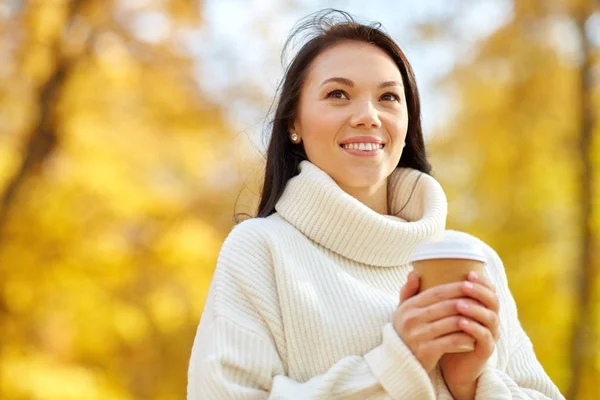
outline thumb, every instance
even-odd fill
[[[400,294],[400,304],[401,304],[408,299],[413,296],[417,294],[420,286],[419,278],[412,270],[408,276],[405,284],[402,288]]]

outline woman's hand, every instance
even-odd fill
[[[499,301],[493,284],[487,279],[472,272],[469,275],[468,280],[461,284],[462,293],[472,299],[464,299],[459,301],[457,310],[464,316],[460,318],[459,327],[475,339],[475,347],[473,351],[462,353],[454,353],[444,354],[439,362],[447,386],[455,399],[460,400],[474,398],[478,379],[484,369],[486,362],[493,352],[496,342],[499,338]]]
[[[400,295],[400,303],[393,315],[393,325],[398,335],[409,348],[428,373],[436,366],[443,354],[465,345],[472,345],[475,341],[469,333],[461,332],[458,322],[461,318],[457,305],[460,298],[464,298],[465,294],[462,288],[464,282],[457,282],[437,286],[417,294],[419,290],[419,279],[414,272],[410,272],[406,283],[402,288]]]

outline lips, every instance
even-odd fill
[[[342,146],[346,144],[357,143],[370,143],[381,144],[385,145],[385,141],[382,139],[378,137],[374,136],[356,136],[349,138],[339,142],[340,146]]]
[[[369,144],[361,144],[365,147],[362,149],[358,149],[354,147],[357,145],[351,146],[353,145],[346,145],[352,148],[347,148],[343,146],[340,146],[342,150],[347,154],[351,156],[366,157],[376,157],[383,153],[383,148],[379,148],[379,145]]]

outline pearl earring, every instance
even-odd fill
[[[291,136],[292,141],[295,142],[298,140],[298,137],[296,133],[293,133]]]

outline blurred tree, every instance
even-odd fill
[[[598,48],[592,48],[582,28],[598,10],[598,2],[514,0],[510,17],[499,29],[474,44],[440,85],[452,99],[451,123],[438,131],[430,143],[434,164],[445,166],[434,172],[448,190],[450,202],[449,226],[471,232],[489,242],[500,253],[508,272],[509,282],[519,307],[520,318],[534,345],[539,359],[564,394],[570,386],[569,399],[593,399],[597,393],[600,359],[597,340],[591,338],[591,330],[599,328],[593,317],[599,311],[597,302],[598,258],[590,252],[596,247],[600,216],[592,207],[592,198],[599,198],[593,166],[598,161],[598,147],[591,142],[592,134],[598,135],[598,126],[592,126],[592,110],[598,110],[598,87],[592,87],[590,76],[592,64],[598,64]],[[573,323],[577,332],[573,346],[569,344]]]
[[[571,340],[571,362],[572,376],[568,393],[568,399],[577,399],[582,394],[598,392],[598,380],[600,376],[600,328],[598,314],[600,310],[598,298],[600,290],[600,255],[597,250],[600,230],[594,228],[594,219],[600,222],[600,215],[594,215],[594,198],[599,198],[596,183],[600,178],[597,174],[598,169],[594,163],[594,154],[600,154],[594,147],[593,130],[600,131],[596,125],[597,116],[592,112],[600,107],[594,108],[592,96],[594,89],[592,75],[593,62],[592,57],[591,30],[586,29],[586,25],[591,25],[595,11],[600,18],[600,3],[580,1],[571,5],[570,13],[575,23],[581,55],[579,60],[578,77],[579,101],[577,105],[579,109],[580,133],[579,143],[580,173],[580,206],[582,214],[580,219],[581,251],[580,269],[576,274],[576,289],[577,297],[573,332]],[[600,57],[596,54],[596,63],[600,69]]]
[[[231,171],[231,133],[220,109],[206,100],[198,89],[187,41],[202,22],[201,4],[193,0],[121,1],[117,0],[12,1],[0,11],[0,43],[0,397],[15,399],[179,399],[185,397],[186,371],[194,335],[221,241],[232,225],[233,195],[239,188]]]

